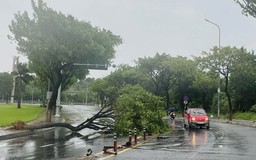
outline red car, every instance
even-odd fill
[[[208,116],[204,110],[205,109],[199,108],[188,108],[184,116],[184,127],[185,129],[187,125],[189,128],[194,127],[201,127],[199,128],[205,127],[209,130],[210,124]]]

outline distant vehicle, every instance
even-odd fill
[[[189,128],[196,127],[201,127],[199,128],[206,127],[208,130],[210,126],[210,124],[208,116],[204,110],[205,109],[199,108],[188,108],[184,116],[184,122],[183,120],[184,126],[185,129],[187,125]]]

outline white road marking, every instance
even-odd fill
[[[45,147],[52,146],[55,144],[47,144],[49,145],[39,146],[43,148]]]

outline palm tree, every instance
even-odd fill
[[[21,105],[21,91],[22,83],[29,84],[30,81],[33,80],[33,75],[32,77],[29,73],[29,70],[27,66],[27,63],[18,63],[17,66],[17,72],[13,72],[13,73],[16,77],[15,79],[18,84],[18,99],[17,108],[21,108],[20,103]]]

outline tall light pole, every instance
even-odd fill
[[[220,108],[220,72],[218,72],[218,118],[219,120]],[[218,27],[219,33],[219,48],[218,49],[220,55],[220,27],[216,24],[206,19],[205,18],[206,21]]]

